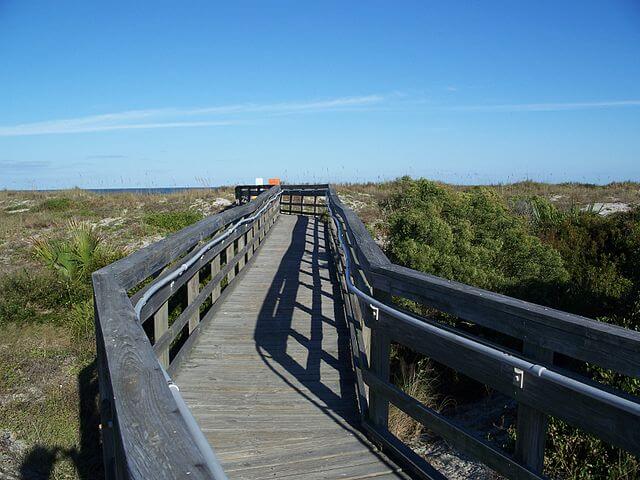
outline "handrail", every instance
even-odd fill
[[[173,381],[165,369],[161,366],[162,372],[176,402],[179,411],[196,443],[204,458],[208,468],[213,476],[214,480],[228,480],[220,462],[217,457],[213,448],[206,438],[196,421],[181,394],[178,386]]]
[[[240,226],[253,221],[261,215],[268,207],[271,203],[280,197],[283,191],[279,191],[276,195],[272,196],[258,211],[251,216],[242,219],[230,227],[222,234],[216,237],[198,250],[196,254],[192,255],[187,261],[183,263],[169,275],[153,283],[135,305],[135,311],[139,319],[142,310],[147,301],[159,290],[164,286],[170,283],[174,280],[179,277],[201,258],[207,251],[224,240],[237,230]]]
[[[216,258],[219,273],[211,278],[202,292],[219,290],[223,279],[232,280],[236,269],[241,270],[250,260],[276,219],[277,209],[273,208],[282,193],[276,188],[260,196],[256,201],[209,217],[94,273],[93,280],[96,311],[96,332],[100,389],[103,445],[106,475],[109,479],[176,478],[227,479],[213,449],[200,429],[184,400],[177,385],[171,379],[165,366],[175,367],[200,331],[198,323],[210,317],[209,313],[201,320],[199,314],[193,324],[190,317],[185,346],[169,361],[169,344],[181,330],[166,330],[168,324],[165,315],[164,326],[157,319],[158,312],[154,313],[153,332],[155,341],[162,337],[165,345],[156,352],[147,335],[148,328],[141,319],[141,313],[151,298],[167,313],[168,298],[174,294],[173,283],[188,272],[189,278],[176,282],[189,288],[189,312],[203,301],[204,295],[194,297],[193,290],[197,292],[202,261],[211,262]],[[183,254],[188,254],[176,269],[162,274],[138,293],[134,306],[126,292]],[[225,230],[190,253],[186,252],[221,228]],[[226,264],[220,269],[220,255],[226,247]],[[172,325],[184,324],[185,320],[177,319]],[[155,312],[159,307],[148,304]]]
[[[640,404],[615,395],[548,369],[544,366],[530,362],[464,336],[458,335],[449,330],[427,323],[392,307],[374,298],[356,287],[351,278],[351,257],[345,245],[341,225],[337,220],[329,202],[328,207],[331,217],[337,227],[340,247],[345,257],[345,277],[349,291],[373,307],[381,310],[393,317],[412,326],[441,338],[445,338],[459,345],[489,356],[497,360],[507,363],[515,369],[526,371],[539,377],[546,378],[555,383],[576,392],[604,402],[640,417]]]
[[[279,198],[282,192],[280,191],[269,199],[260,209],[251,216],[243,218],[225,230],[222,234],[217,236],[198,250],[196,254],[183,263],[170,274],[153,283],[135,305],[134,309],[139,321],[142,309],[149,299],[164,286],[172,282],[183,274],[205,254],[210,249],[224,240],[236,231],[240,226],[253,221],[261,215],[275,200]],[[226,476],[212,446],[207,441],[185,402],[178,387],[170,377],[165,368],[161,365],[162,372],[178,406],[180,412],[190,432],[193,436],[207,463],[212,473],[217,480],[227,480]]]
[[[211,307],[201,319],[200,308],[213,294],[212,304],[226,295],[223,280],[231,281],[249,261],[280,213],[320,214],[326,209],[331,220],[330,240],[345,300],[359,398],[365,396],[361,405],[362,425],[374,442],[391,450],[423,476],[427,470],[403,444],[389,434],[385,410],[391,402],[464,450],[499,472],[513,478],[541,478],[541,467],[526,458],[513,458],[472,435],[395,387],[388,380],[389,342],[397,341],[516,399],[525,412],[540,410],[525,428],[530,438],[544,432],[545,415],[555,415],[638,454],[640,443],[636,435],[640,417],[640,403],[553,367],[553,351],[629,375],[640,375],[640,333],[627,330],[425,274],[391,263],[354,212],[344,206],[331,185],[287,185],[270,187],[251,202],[214,215],[93,274],[104,448],[115,448],[110,458],[118,458],[108,478],[172,478],[187,474],[194,478],[226,480],[225,472],[170,376],[201,329],[199,323],[210,319],[216,310]],[[390,303],[390,294],[413,300],[523,340],[525,348],[521,355],[401,310]],[[186,292],[188,305],[169,327],[167,317],[169,301],[178,291]],[[130,298],[126,292],[168,265],[173,265]],[[169,357],[169,347],[182,331],[189,334],[179,353]],[[145,417],[139,404],[142,400],[158,421]],[[153,346],[144,330],[153,317]],[[581,413],[572,414],[565,400],[574,400]],[[371,334],[364,352],[362,330],[369,327]],[[200,286],[200,272],[210,272],[210,279]],[[526,345],[540,347],[542,354],[529,352]],[[586,419],[585,411],[598,413]],[[139,456],[141,444],[147,458]],[[300,207],[293,213],[291,205]]]
[[[547,416],[553,416],[592,433],[604,441],[638,455],[640,451],[640,404],[635,396],[554,366],[554,352],[634,377],[640,376],[640,333],[455,282],[393,264],[373,239],[364,224],[352,210],[344,206],[333,187],[329,187],[325,201],[332,225],[330,231],[340,280],[345,296],[345,313],[358,329],[368,332],[368,342],[363,353],[357,334],[352,347],[360,349],[353,357],[357,376],[368,388],[368,399],[362,412],[363,426],[376,442],[392,450],[422,478],[432,478],[429,464],[415,465],[421,461],[388,431],[388,405],[392,404],[443,438],[454,447],[509,478],[542,479]],[[402,391],[389,380],[390,342],[397,342],[516,400],[518,404],[516,450],[513,456],[479,438],[472,432]],[[522,340],[522,353],[483,340],[428,318],[416,316],[391,305],[391,296],[409,299],[490,329]]]

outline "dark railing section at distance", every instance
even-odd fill
[[[235,187],[235,199],[237,205],[242,205],[249,202],[255,198],[261,193],[266,190],[272,187],[274,185],[239,185]]]
[[[328,191],[331,243],[352,337],[353,365],[356,373],[363,427],[378,444],[409,464],[419,478],[439,478],[428,464],[388,431],[388,411],[390,403],[441,437],[456,450],[483,463],[508,478],[527,479],[542,478],[547,417],[552,415],[636,455],[640,455],[640,405],[638,399],[554,366],[554,352],[637,378],[640,374],[640,333],[457,283],[392,264],[377,245],[355,213],[343,205],[334,189]],[[516,400],[518,405],[515,457],[511,455],[412,397],[391,383],[389,368],[391,342],[402,344]],[[394,306],[393,297],[405,298],[521,340],[522,351],[514,352],[430,319],[410,315]]]
[[[183,359],[204,324],[212,318],[228,287],[251,260],[279,214],[280,186],[261,193],[254,201],[207,218],[96,272],[93,276],[104,461],[107,479],[216,479],[225,478],[214,458],[203,444],[196,425],[185,412],[177,388],[169,381],[164,368],[170,374]],[[161,285],[149,299],[144,294],[155,284]],[[229,235],[229,228],[243,219],[252,219],[232,231]],[[139,317],[133,308],[142,298]],[[162,278],[173,277],[165,286]],[[214,245],[206,250],[202,245]]]
[[[320,184],[316,185],[282,185],[281,209],[281,213],[296,215],[311,215],[315,216],[320,215],[326,212],[326,193],[329,186],[325,184]]]
[[[328,189],[328,184],[281,184],[282,194],[280,201],[281,205],[280,213],[303,215],[320,215],[326,211],[326,193]],[[235,188],[235,194],[236,204],[242,205],[248,202],[261,192],[272,187],[271,185],[240,185]]]

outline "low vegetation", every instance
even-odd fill
[[[0,479],[99,479],[102,475],[102,461],[99,440],[93,308],[90,274],[95,270],[146,244],[220,209],[229,202],[231,190],[218,191],[199,190],[168,195],[140,195],[126,194],[102,195],[76,190],[55,193],[33,192],[0,192],[0,384]]]
[[[180,230],[191,224],[201,220],[203,217],[201,213],[193,211],[177,211],[173,212],[164,212],[150,213],[144,216],[144,223],[165,232],[175,232]]]
[[[92,299],[89,278],[93,270],[225,207],[232,201],[232,189],[198,190],[162,195],[124,193],[103,195],[77,189],[60,192],[0,192],[0,432],[0,478],[99,479],[102,471],[98,434],[97,391]],[[628,183],[599,187],[575,184],[549,185],[530,182],[479,189],[403,179],[396,182],[337,186],[342,199],[359,214],[381,245],[402,245],[388,249],[394,260],[422,270],[592,316],[633,329],[640,325],[639,223],[640,185]],[[636,459],[554,420],[549,429],[548,473],[565,478],[632,478],[639,467]],[[396,383],[424,402],[448,414],[487,396],[486,390],[428,360],[396,346],[392,362]],[[636,394],[639,390],[638,381],[593,368],[586,373],[599,380]],[[414,440],[427,433],[393,408],[391,421],[397,435]],[[597,204],[622,203],[632,210],[603,217]],[[508,444],[509,421],[503,424],[504,437],[492,437]],[[440,320],[455,324],[456,320],[444,316]]]

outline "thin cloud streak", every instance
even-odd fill
[[[593,109],[621,108],[628,107],[640,107],[640,100],[619,100],[617,101],[576,102],[560,103],[540,103],[518,104],[479,105],[474,105],[451,107],[451,110],[468,111],[499,112],[547,112],[572,110]]]
[[[234,119],[247,114],[285,115],[342,110],[346,111],[355,107],[366,107],[383,102],[386,97],[379,95],[366,95],[368,96],[344,97],[320,101],[279,103],[269,104],[242,104],[184,109],[171,108],[136,110],[74,118],[62,119],[6,126],[0,126],[0,137],[97,132],[120,130],[194,127],[231,125],[241,123]],[[233,119],[193,121],[182,121],[178,119],[192,116],[225,116]]]

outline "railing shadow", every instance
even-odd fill
[[[256,349],[267,367],[293,390],[312,404],[341,428],[348,432],[377,458],[391,469],[396,468],[378,449],[363,438],[356,397],[355,376],[352,369],[349,335],[340,288],[328,247],[329,230],[324,222],[304,216],[299,216],[292,232],[290,244],[282,258],[259,313],[254,334]],[[339,393],[323,383],[322,362],[338,371]],[[323,349],[324,331],[337,330],[338,359]],[[307,349],[306,364],[299,363],[287,350],[288,341],[296,342]],[[310,316],[310,325],[303,328],[310,333],[308,338],[293,325],[295,312],[303,312]],[[312,292],[311,308],[298,302],[299,288],[309,288]],[[323,307],[332,309],[333,319],[323,315]],[[279,367],[295,378],[295,383],[278,371]],[[323,280],[331,286],[323,290]]]
[[[324,224],[300,215],[292,232],[290,245],[283,256],[259,313],[254,335],[256,348],[267,366],[277,374],[276,363],[299,382],[304,391],[281,375],[282,379],[337,423],[343,426],[357,427],[355,389],[352,372],[348,368],[350,360],[347,330],[339,294],[333,284],[331,291],[323,290],[321,273],[330,257],[322,244],[326,233]],[[338,329],[338,358],[323,349],[324,332],[328,329]],[[323,361],[338,372],[339,390],[335,391],[323,382],[322,365]],[[298,361],[287,350],[287,344],[292,340],[307,349],[306,362]],[[303,330],[292,325],[295,312],[310,316],[310,324]],[[312,292],[311,307],[298,303],[299,288],[309,288]],[[324,308],[332,305],[334,320],[322,314]],[[309,267],[302,271],[303,263]]]
[[[104,473],[99,429],[100,417],[98,406],[99,391],[96,364],[95,360],[80,371],[77,378],[79,396],[78,411],[80,426],[79,446],[71,449],[38,445],[33,446],[25,455],[20,466],[20,478],[24,480],[38,480],[51,478],[56,463],[67,458],[73,463],[81,480],[100,480],[104,478]]]

